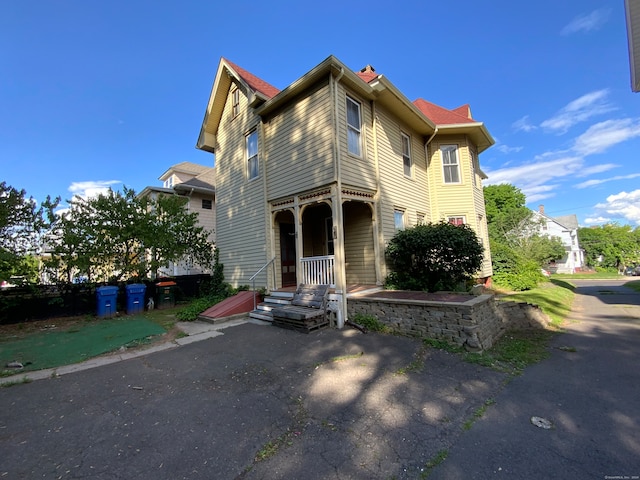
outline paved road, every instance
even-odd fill
[[[509,383],[507,375],[461,361],[458,356],[422,347],[420,342],[407,338],[361,333],[355,330],[327,330],[306,335],[273,327],[246,323],[227,328],[219,336],[90,369],[0,389],[0,479],[229,479],[256,480],[285,479],[423,479],[428,474],[427,463],[447,451],[449,457],[431,472],[430,479],[515,478],[519,479],[624,477],[640,474],[639,364],[638,359],[640,296],[615,284],[590,285],[581,282],[576,313],[566,335],[557,337],[551,357]],[[462,427],[489,398],[496,401],[469,431]],[[529,423],[534,415],[552,420],[554,428],[546,431]],[[562,346],[575,347],[575,352],[558,349]]]
[[[622,286],[623,281],[582,280],[573,282],[578,286],[576,300],[567,333],[556,338],[550,358],[526,370],[524,375],[513,380],[496,399],[496,403],[451,449],[447,460],[434,470],[428,479],[571,479],[640,478],[640,294]],[[536,427],[530,422],[533,415],[553,421],[553,428],[548,430]]]

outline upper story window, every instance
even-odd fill
[[[474,186],[479,187],[479,178],[477,170],[477,158],[474,152],[470,151],[471,170],[472,174],[472,179]]]
[[[247,163],[247,178],[250,180],[258,177],[259,173],[258,154],[258,135],[257,130],[254,130],[246,136],[246,141]]]
[[[237,88],[235,88],[232,93],[232,116],[234,117],[238,115],[239,114],[240,94],[240,90]]]
[[[448,216],[447,219],[448,223],[458,226],[460,225],[464,225],[466,222],[466,220],[464,216]]]
[[[211,210],[212,208],[212,200],[210,199],[202,199],[202,209],[207,209]]]
[[[403,230],[405,227],[405,215],[404,211],[396,209],[395,211],[394,209],[394,223],[395,229],[396,231]]]
[[[440,147],[443,166],[443,177],[445,183],[460,183],[460,173],[458,155],[458,147],[455,145],[443,145]]]
[[[361,156],[362,149],[361,140],[361,105],[357,102],[349,97],[346,97],[347,109],[347,119],[348,141],[348,152],[357,156]]]
[[[172,175],[164,181],[164,188],[172,188],[173,186],[173,175]]]
[[[406,176],[411,177],[412,175],[412,165],[411,152],[410,137],[404,133],[401,132],[402,150],[403,163],[404,173]]]

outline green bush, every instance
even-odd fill
[[[537,263],[533,261],[520,261],[517,265],[514,271],[499,271],[494,273],[493,280],[496,284],[514,291],[524,291],[536,288],[539,283],[545,280]]]
[[[436,224],[417,225],[413,227],[398,231],[390,241],[386,253],[392,270],[385,283],[401,289],[435,292],[439,290],[454,290],[471,278],[482,267],[483,248],[475,232],[467,225],[454,225],[443,221]]]
[[[373,315],[355,314],[352,319],[353,322],[367,329],[367,330],[375,332],[389,333],[393,330]]]

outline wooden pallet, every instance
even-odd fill
[[[273,325],[279,327],[302,332],[305,333],[309,333],[329,326],[329,322],[325,321],[309,322],[311,321],[303,322],[299,321],[290,319],[282,318],[274,318]]]

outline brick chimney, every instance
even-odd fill
[[[544,215],[545,213],[544,209],[544,205],[539,205],[539,213]]]

